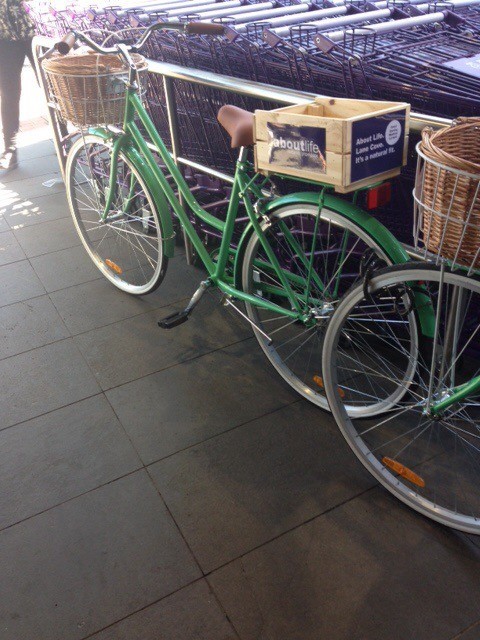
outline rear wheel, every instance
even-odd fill
[[[329,409],[324,390],[322,367],[323,340],[328,323],[342,295],[358,278],[366,264],[374,260],[390,265],[385,250],[365,230],[337,212],[324,208],[318,220],[318,206],[299,204],[278,209],[262,227],[263,233],[285,273],[299,304],[313,318],[308,324],[293,320],[280,313],[246,304],[247,315],[260,330],[254,329],[257,340],[272,364],[285,381],[304,397],[323,409]],[[284,308],[292,310],[283,287],[267,256],[258,236],[254,233],[246,249],[243,264],[243,289],[248,293],[272,301]],[[309,266],[313,254],[311,288],[306,300],[305,291]],[[264,334],[271,338],[271,344]]]
[[[367,298],[362,286],[353,287],[340,303],[328,327],[324,347],[325,388],[332,412],[343,435],[361,462],[391,493],[411,507],[436,521],[467,532],[480,534],[480,394],[476,391],[434,415],[431,408],[451,395],[452,390],[480,375],[479,359],[480,351],[480,280],[422,264],[410,265],[406,264],[381,271],[370,280]],[[364,411],[368,419],[355,419],[349,409],[354,404],[360,414]],[[411,366],[415,366],[415,375],[405,394],[405,384]],[[422,325],[422,334],[418,342],[412,331]],[[394,403],[391,399],[397,390],[398,396]]]
[[[125,154],[120,153],[115,179],[115,190],[112,204],[105,220],[102,220],[110,183],[111,161],[111,147],[101,137],[85,134],[74,143],[67,159],[66,176],[67,196],[75,225],[83,244],[92,260],[105,277],[120,289],[134,295],[146,294],[156,289],[162,281],[166,271],[168,259],[164,254],[162,232],[154,201],[141,174]]]

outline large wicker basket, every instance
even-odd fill
[[[63,118],[80,128],[101,124],[120,125],[123,120],[125,108],[125,95],[128,72],[123,61],[116,55],[91,54],[60,56],[48,59],[43,62],[43,68],[48,81],[50,92]],[[137,54],[132,54],[138,73],[140,95],[143,99],[146,92],[147,74],[148,67],[144,58]]]
[[[422,132],[422,140],[417,146],[419,158],[414,195],[416,208],[416,238],[427,250],[451,261],[456,264],[476,269],[480,267],[480,118],[464,118],[452,126],[435,132],[429,127]]]

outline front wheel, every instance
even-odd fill
[[[326,392],[332,412],[345,439],[364,466],[394,495],[412,508],[441,523],[471,533],[480,534],[480,394],[474,390],[437,413],[435,407],[453,397],[453,391],[479,376],[480,332],[479,316],[480,302],[480,279],[422,264],[405,264],[378,272],[371,278],[367,297],[362,286],[353,287],[340,303],[330,322],[325,338],[323,362]],[[404,391],[407,374],[414,365],[416,373],[406,393],[398,396],[385,413],[385,403],[397,390]],[[348,406],[353,404],[371,417],[362,420],[349,415]],[[417,326],[421,328],[418,345],[413,332]],[[414,320],[423,315],[424,322]]]
[[[312,317],[309,323],[295,321],[276,311],[266,310],[251,304],[246,305],[247,314],[258,329],[254,329],[255,336],[269,360],[285,381],[304,397],[323,409],[329,409],[324,390],[322,367],[322,355],[324,336],[329,321],[342,295],[360,275],[363,266],[375,259],[391,264],[383,247],[361,227],[339,213],[324,207],[320,213],[317,205],[298,204],[280,208],[273,213],[268,223],[263,223],[262,232],[286,276],[299,305]],[[292,310],[291,301],[285,295],[285,291],[265,252],[259,236],[254,234],[247,245],[244,257],[242,279],[244,291],[260,298],[267,299],[283,308]]]
[[[115,191],[110,209],[105,220],[102,219],[108,194],[112,161],[111,146],[100,137],[93,135],[83,135],[75,142],[69,153],[66,169],[66,190],[71,213],[78,233],[91,259],[104,276],[121,290],[136,295],[146,294],[156,289],[162,281],[166,271],[168,259],[164,254],[162,232],[154,201],[140,172],[122,151],[119,155],[117,169],[113,181]]]

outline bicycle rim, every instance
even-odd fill
[[[281,208],[271,216],[271,225],[263,224],[262,229],[283,269],[296,277],[296,284],[291,284],[302,305],[304,284],[307,277],[307,264],[314,253],[313,269],[319,278],[313,285],[309,309],[317,316],[314,326],[308,326],[278,313],[246,304],[247,314],[260,330],[253,329],[257,340],[272,364],[285,381],[304,397],[323,409],[329,409],[324,390],[322,363],[323,340],[328,322],[341,296],[359,276],[362,263],[368,258],[376,257],[390,264],[381,246],[361,228],[348,219],[331,210],[323,209],[316,230],[315,221],[318,215],[318,207],[311,205],[295,205]],[[243,263],[243,286],[245,291],[263,298],[267,298],[283,307],[291,309],[288,300],[267,292],[269,285],[281,289],[278,277],[270,268],[259,238],[255,234],[248,244]],[[298,243],[297,251],[292,250],[291,243],[286,237],[285,225]],[[268,335],[272,340],[271,344],[261,331]],[[303,259],[299,259],[299,252],[303,252]]]
[[[332,319],[325,338],[324,355],[325,387],[332,411],[339,427],[350,446],[363,464],[388,490],[406,504],[430,518],[454,528],[476,534],[480,533],[480,395],[471,396],[454,404],[435,417],[431,413],[431,406],[450,395],[453,389],[479,375],[478,359],[480,348],[478,315],[480,307],[480,280],[426,265],[404,266],[384,270],[370,281],[368,300],[361,287],[356,287],[345,296]],[[407,392],[385,413],[363,420],[348,415],[347,406],[352,402],[366,406],[380,403],[392,387],[404,385],[404,371],[413,357],[407,344],[412,340],[408,333],[413,325],[409,320],[423,310],[431,311],[431,329],[420,337],[420,348],[415,355],[416,372]]]
[[[161,227],[153,199],[139,171],[123,153],[119,153],[114,196],[106,220],[102,221],[110,180],[111,148],[102,138],[87,134],[76,141],[68,156],[66,172],[67,195],[74,223],[84,246],[94,263],[104,276],[120,289],[134,295],[146,294],[157,288],[165,275],[168,259],[164,256]]]

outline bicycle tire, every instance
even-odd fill
[[[66,171],[66,190],[71,214],[82,243],[93,262],[103,275],[119,289],[133,295],[145,295],[157,289],[165,275],[168,264],[168,257],[164,255],[162,230],[154,199],[141,172],[123,151],[119,153],[116,180],[116,191],[109,218],[105,223],[100,220],[110,179],[111,147],[102,137],[87,133],[73,143],[67,158]]]
[[[323,308],[325,313],[315,329],[316,336],[312,341],[316,346],[309,345],[310,352],[297,344],[301,336],[308,335],[308,331],[303,324],[295,323],[281,315],[266,311],[250,304],[246,304],[247,315],[254,324],[254,333],[262,349],[271,363],[284,380],[302,396],[324,410],[330,409],[322,386],[323,378],[321,363],[322,337],[329,319],[341,294],[359,277],[362,259],[367,253],[387,264],[391,264],[387,251],[362,227],[340,213],[323,207],[317,229],[324,255],[330,253],[332,257],[346,237],[350,244],[343,265],[352,271],[344,276],[337,274],[335,284],[330,286],[333,294]],[[318,215],[318,206],[300,203],[279,208],[271,214],[268,223],[264,221],[261,226],[264,234],[278,259],[285,262],[288,252],[284,247],[282,233],[278,229],[279,221],[285,221],[300,240],[308,258],[308,238],[311,233],[311,248],[314,248],[311,227]],[[255,234],[251,238],[246,247],[242,268],[242,285],[245,292],[263,297],[258,284],[260,275],[254,271],[263,253],[259,236]],[[323,279],[332,280],[329,271],[341,273],[338,257],[332,260],[319,257],[316,268]],[[302,266],[290,255],[289,264],[283,267],[302,276]],[[284,328],[277,326],[283,317],[285,321]],[[287,354],[285,346],[291,344],[292,350]],[[300,362],[301,356],[308,363],[306,367]],[[270,343],[265,334],[275,339]],[[271,278],[270,274],[263,279]],[[297,330],[298,336],[293,335]],[[290,360],[295,356],[295,361]]]
[[[370,280],[368,300],[362,285],[355,286],[344,296],[329,324],[324,343],[323,364],[326,394],[339,429],[358,458],[371,474],[389,491],[407,505],[431,519],[456,529],[476,534],[480,534],[480,427],[480,394],[457,403],[438,416],[432,416],[430,406],[450,394],[452,389],[478,375],[480,279],[428,264],[409,263],[378,271]],[[396,372],[407,359],[405,345],[406,315],[415,315],[418,305],[431,306],[435,313],[435,329],[432,336],[421,336],[421,348],[416,355],[416,373],[408,393],[385,415],[378,414],[367,420],[356,419],[347,413],[347,407],[357,396],[359,402],[367,403],[365,388],[372,400],[391,385],[400,384]],[[407,291],[421,291],[420,302]],[[357,371],[356,378],[348,378],[347,369]],[[343,345],[348,335],[348,347]]]

